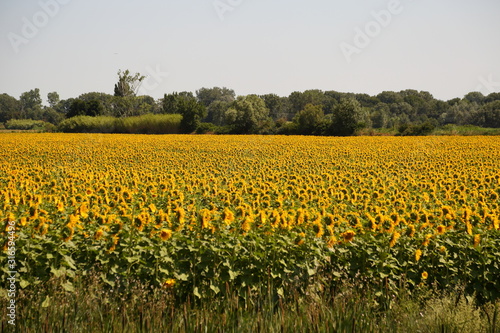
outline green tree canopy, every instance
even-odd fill
[[[118,97],[127,97],[136,96],[138,90],[142,81],[146,78],[138,73],[131,75],[130,71],[128,70],[123,71],[119,70],[118,73],[118,77],[119,77],[118,81],[115,85],[114,90],[114,95]]]
[[[22,93],[20,97],[20,102],[22,110],[25,111],[32,109],[41,109],[42,105],[42,99],[40,95],[40,89],[39,91],[38,87],[27,92]]]
[[[211,88],[202,88],[196,91],[196,96],[197,100],[207,107],[209,107],[213,102],[218,101],[229,103],[233,102],[235,99],[235,94],[234,90],[223,87],[224,88],[216,87]]]
[[[323,121],[324,115],[321,105],[307,104],[304,109],[298,112],[294,117],[293,122],[296,123],[298,134],[306,135],[317,134],[317,132],[320,127],[321,122]]]
[[[332,122],[329,132],[329,134],[337,136],[349,136],[354,134],[359,125],[359,122],[362,115],[362,109],[360,104],[357,100],[352,98],[344,99],[336,106],[334,112]]]
[[[56,105],[60,102],[60,98],[58,93],[56,92],[49,92],[47,96],[47,99],[50,107],[52,108],[56,107]]]
[[[0,122],[5,122],[11,119],[20,117],[20,107],[21,109],[20,103],[16,98],[4,93],[5,94],[0,94]]]
[[[249,95],[247,96],[239,96],[233,103],[226,113],[226,120],[229,125],[231,125],[235,133],[245,134],[248,133],[252,134],[260,132],[271,120],[269,116],[269,110],[262,99],[256,95]]]

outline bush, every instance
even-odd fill
[[[424,136],[429,134],[435,129],[435,125],[429,122],[425,122],[419,125],[414,125],[404,124],[399,127],[397,136],[398,135],[403,136]]]
[[[182,116],[178,114],[147,114],[145,115],[116,119],[116,129],[118,133],[145,134],[175,134],[180,133],[180,127]]]
[[[196,130],[196,133],[199,134],[216,133],[219,127],[211,123],[201,123]]]
[[[175,134],[180,132],[180,123],[182,119],[181,115],[176,114],[160,115],[146,114],[146,115],[123,118],[117,118],[106,116],[91,117],[89,116],[79,116],[70,118],[65,120],[58,125],[58,130],[62,132],[81,133],[119,133],[142,134]]]
[[[288,135],[292,135],[297,134],[298,131],[297,124],[293,122],[287,121],[280,126],[277,131],[278,134]]]
[[[55,126],[49,123],[45,122],[41,120],[23,119],[10,119],[4,125],[6,129],[17,130],[28,130],[49,131],[53,131],[55,128]]]
[[[97,117],[85,116],[77,116],[65,120],[60,123],[57,129],[62,132],[77,133],[116,133],[115,127],[117,119],[112,117],[102,116]]]

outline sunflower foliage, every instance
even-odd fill
[[[67,292],[74,292],[74,281],[93,271],[108,288],[127,288],[123,280],[138,281],[153,288],[170,290],[177,300],[197,300],[233,297],[235,293],[251,304],[260,293],[272,294],[275,300],[285,300],[293,295],[313,297],[348,281],[358,281],[357,285],[370,287],[381,302],[389,302],[392,293],[402,289],[410,293],[428,285],[444,291],[463,284],[463,296],[475,295],[481,304],[500,297],[500,239],[499,222],[500,140],[495,137],[362,137],[346,138],[255,136],[168,136],[80,134],[28,134],[10,133],[0,136],[2,147],[10,153],[0,155],[0,219],[2,223],[0,262],[8,263],[9,222],[15,221],[15,254],[18,284],[24,290],[34,290],[47,281],[56,279]],[[4,264],[1,268],[2,279],[7,280],[10,269]]]

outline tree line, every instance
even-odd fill
[[[85,93],[75,98],[61,100],[56,92],[52,92],[47,95],[48,106],[43,106],[39,89],[34,89],[22,94],[19,99],[5,94],[0,94],[0,123],[6,123],[14,119],[29,119],[47,122],[57,126],[67,119],[82,116],[108,116],[123,118],[151,114],[178,114],[182,116],[180,131],[184,133],[205,132],[236,134],[287,134],[348,136],[363,128],[384,129],[397,129],[401,135],[424,134],[438,126],[450,124],[500,128],[500,93],[492,93],[486,96],[479,92],[470,92],[462,98],[457,98],[446,101],[435,99],[429,92],[413,90],[404,90],[399,92],[385,91],[375,96],[364,94],[316,90],[296,91],[285,97],[274,94],[237,96],[233,90],[225,87],[201,88],[194,93],[185,91],[166,94],[159,99],[144,95],[138,97],[137,92],[143,77],[137,72],[134,76],[128,71],[118,71],[118,82],[114,85],[114,95],[97,92]]]

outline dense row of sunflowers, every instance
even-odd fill
[[[51,277],[61,277],[65,288],[72,290],[71,279],[93,269],[110,285],[119,277],[131,277],[201,297],[203,293],[220,293],[228,282],[237,287],[252,288],[263,283],[272,283],[280,295],[291,287],[300,290],[326,282],[357,278],[385,288],[406,285],[410,287],[432,282],[441,287],[459,283],[488,299],[499,296],[500,262],[500,139],[491,137],[366,138],[336,138],[253,136],[141,136],[82,134],[12,134],[0,135],[0,145],[5,153],[0,156],[0,219],[3,223],[4,261],[8,242],[7,224],[16,221],[16,259],[22,288],[35,285]],[[9,269],[2,266],[4,276]]]

